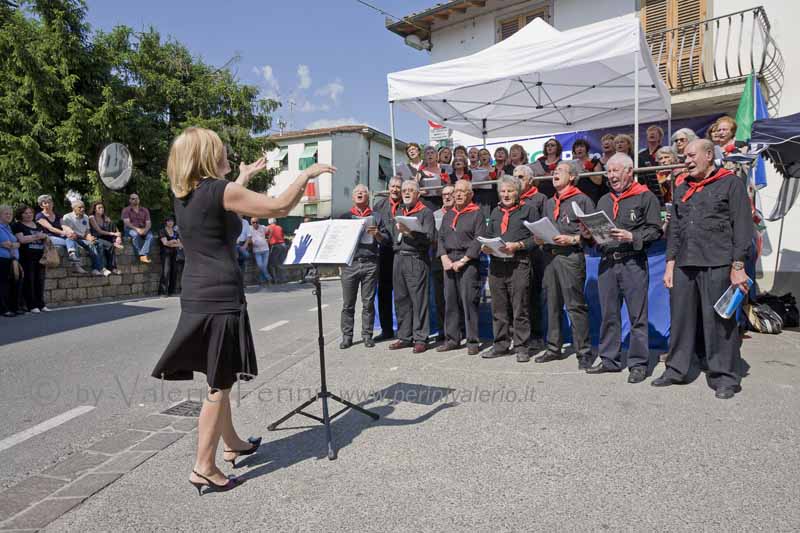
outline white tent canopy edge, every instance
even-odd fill
[[[670,94],[658,74],[638,19],[634,13],[561,32],[540,19],[536,19],[509,38],[472,55],[387,75],[390,110],[390,127],[394,141],[394,103],[399,104],[422,117],[475,137],[551,134],[634,124],[637,147],[639,122],[671,120]]]

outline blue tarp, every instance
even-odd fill
[[[649,288],[649,344],[652,349],[667,350],[670,332],[670,316],[669,293],[662,283],[665,265],[666,240],[660,240],[653,244],[648,251],[648,259],[650,279]],[[597,286],[597,281],[600,258],[597,253],[586,253],[587,273],[585,292],[590,312],[590,327],[591,341],[594,346],[598,346],[601,317]],[[493,338],[491,304],[486,298],[482,298],[480,310],[480,338],[489,339]],[[430,287],[430,309],[431,333],[436,333],[438,329],[436,324],[435,299],[433,293],[433,284],[431,280]],[[623,303],[622,316],[622,329],[623,343],[626,347],[630,326],[627,316],[627,309]],[[570,342],[569,323],[565,312],[563,331],[565,335],[565,342]],[[485,288],[486,268],[486,259],[482,256],[482,278]],[[376,312],[375,329],[380,329],[379,317]],[[396,318],[393,316],[393,323],[396,328]]]

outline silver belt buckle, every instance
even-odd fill
[[[612,255],[613,260],[618,261],[624,258],[624,255],[620,252],[613,252]]]

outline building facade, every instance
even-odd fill
[[[317,162],[332,165],[338,169],[334,175],[325,174],[307,184],[305,193],[299,204],[289,215],[296,224],[304,218],[320,219],[339,216],[347,212],[352,204],[351,196],[353,188],[359,184],[364,184],[373,192],[387,189],[391,171],[391,140],[388,135],[365,125],[349,125],[323,129],[296,131],[268,137],[277,147],[268,154],[268,167],[277,171],[273,184],[266,193],[272,197],[281,194],[296,178],[302,170]],[[405,161],[405,143],[398,140],[395,145],[397,162]]]
[[[757,76],[772,117],[800,112],[800,94],[791,90],[800,79],[800,65],[789,60],[800,47],[800,32],[794,31],[792,12],[799,4],[782,0],[605,0],[594,2],[584,0],[457,0],[442,3],[423,11],[411,14],[399,21],[387,19],[386,28],[404,39],[406,44],[427,53],[430,62],[435,63],[472,54],[500,42],[537,17],[562,31],[638,11],[654,62],[671,93],[673,119],[681,119],[726,113],[734,117],[747,76],[752,72]],[[767,249],[761,259],[761,288],[779,293],[800,290],[800,234],[789,229],[800,225],[800,207],[795,207],[782,222],[768,222],[768,236],[772,250]],[[768,186],[760,191],[763,213],[769,214],[783,180],[768,166]],[[453,132],[450,144],[478,145],[482,140]],[[488,139],[489,143],[504,144],[512,139]],[[531,146],[544,143],[543,139],[529,139]]]

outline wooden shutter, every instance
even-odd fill
[[[642,24],[651,48],[652,56],[662,78],[670,89],[683,89],[704,81],[701,63],[705,33],[702,25],[694,25],[678,30],[678,26],[700,22],[706,18],[706,0],[642,0],[641,16]],[[653,36],[653,32],[664,32]]]
[[[531,11],[505,19],[500,20],[498,24],[498,42],[506,39],[518,31],[523,27],[532,21],[537,18],[541,18],[549,22],[549,10],[547,6],[544,6]]]

